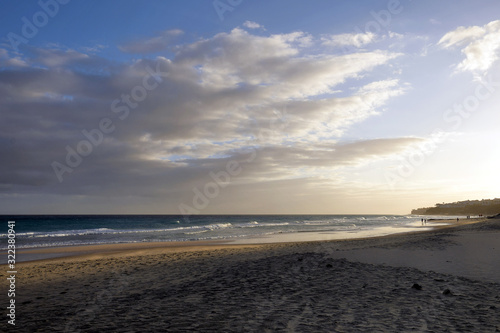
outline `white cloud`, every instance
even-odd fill
[[[266,85],[266,89],[258,89],[262,94],[271,95],[285,100],[291,98],[299,98],[332,92],[333,87],[349,78],[355,78],[362,72],[371,70],[375,67],[386,63],[401,54],[378,51],[347,54],[339,56],[325,54],[307,55],[301,56],[304,38],[309,40],[309,36],[301,32],[264,37],[252,35],[240,29],[235,29],[229,33],[218,34],[214,38],[197,42],[180,49],[176,57],[177,61],[190,66],[198,66],[203,84],[221,88],[229,88],[244,82],[258,88]]]
[[[399,85],[399,80],[395,79],[390,79],[388,80],[378,81],[372,82],[364,86],[359,89],[360,92],[365,92],[382,91],[389,90]]]
[[[96,45],[89,47],[83,47],[80,49],[87,53],[91,53],[94,54],[99,52],[107,48],[109,46],[101,44],[96,44]]]
[[[243,26],[250,29],[254,29],[263,28],[261,25],[255,22],[251,21],[245,21],[243,24]]]
[[[18,56],[13,57],[9,55],[9,52],[5,49],[0,48],[0,66],[5,67],[23,67],[28,66],[28,65],[25,60],[22,59]]]
[[[458,70],[463,71],[484,72],[488,70],[499,57],[498,55],[500,48],[500,19],[489,23],[482,27],[478,26],[466,27],[460,27],[453,31],[449,32],[442,37],[438,43],[444,48],[448,48],[461,47],[461,52],[465,55],[465,59],[457,66]]]
[[[333,35],[322,37],[322,44],[325,46],[344,48],[352,46],[358,48],[362,47],[375,41],[376,35],[370,32],[364,33],[349,33],[343,34]]]
[[[402,34],[397,33],[395,32],[389,31],[388,33],[388,37],[392,39],[403,39],[405,36]]]
[[[445,34],[440,40],[438,44],[445,48],[449,48],[455,46],[462,46],[467,43],[471,42],[471,41],[483,36],[486,32],[484,28],[478,26],[466,27],[461,26],[456,29]]]

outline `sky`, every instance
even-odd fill
[[[414,1],[408,0],[368,1],[223,0],[207,1],[111,1],[45,0],[1,3],[0,20],[0,214],[408,214],[412,208],[432,206],[436,203],[499,197],[498,156],[500,106],[500,4],[495,0]]]

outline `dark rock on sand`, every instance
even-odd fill
[[[446,289],[441,293],[444,295],[453,295],[453,294],[450,289]]]

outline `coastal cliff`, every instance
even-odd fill
[[[410,214],[421,215],[491,215],[495,215],[500,213],[500,199],[496,199],[488,200],[470,200],[451,203],[447,203],[437,204],[433,207],[428,207],[413,209]]]

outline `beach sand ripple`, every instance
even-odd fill
[[[23,287],[28,293],[19,296],[19,330],[27,332],[72,331],[95,332],[112,331],[119,332],[142,331],[146,328],[151,332],[330,332],[385,332],[428,331],[495,332],[500,326],[499,284],[481,283],[450,275],[420,271],[412,268],[383,266],[351,262],[341,259],[332,259],[317,253],[297,253],[251,260],[235,260],[235,250],[222,250],[216,257],[208,258],[204,253],[193,253],[192,257],[180,261],[161,255],[111,263],[112,270],[100,271],[98,267],[111,264],[101,260],[66,265],[72,277],[67,280],[50,282],[55,278],[46,277],[44,287]],[[54,272],[61,268],[55,264],[49,264],[40,268]],[[78,278],[78,271],[95,271]],[[411,287],[416,283],[422,286],[422,291]],[[449,295],[442,294],[446,290],[450,291]]]

